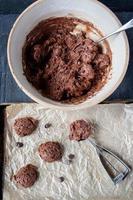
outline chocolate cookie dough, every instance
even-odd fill
[[[32,132],[36,129],[38,124],[38,120],[35,119],[31,117],[23,117],[25,118],[20,118],[16,119],[14,124],[14,128],[17,134],[21,137],[22,137],[32,134]]]
[[[44,161],[51,162],[59,160],[62,158],[63,150],[61,145],[57,142],[48,142],[41,144],[39,147],[38,151],[40,156]]]
[[[86,33],[83,31],[75,35],[73,32],[77,24],[83,24],[87,26],[93,26],[89,22],[85,22],[79,19],[73,18],[62,17],[60,18],[54,18],[45,20],[41,22],[31,31],[27,37],[23,50],[23,67],[24,73],[28,80],[30,82],[40,91],[45,95],[54,100],[59,101],[66,101],[77,98],[83,96],[87,94],[92,95],[104,85],[106,81],[109,72],[108,68],[110,67],[111,61],[109,55],[103,53],[101,49],[94,41],[86,37]],[[104,75],[104,81],[102,80]]]
[[[92,127],[91,123],[89,123],[83,120],[76,120],[78,121],[74,121],[70,126],[70,133],[69,138],[70,140],[74,140],[79,141],[84,140],[88,138],[92,132]]]
[[[31,187],[36,181],[38,177],[38,174],[37,167],[34,166],[30,164],[29,164],[24,167],[20,168],[20,169],[14,177],[14,179],[18,185],[19,185],[25,188]]]

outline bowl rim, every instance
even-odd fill
[[[14,23],[9,34],[7,45],[7,54],[8,64],[12,75],[17,84],[22,91],[30,98],[34,101],[40,104],[44,107],[49,108],[53,108],[67,110],[83,109],[86,108],[91,107],[100,103],[110,96],[117,88],[119,86],[123,79],[126,73],[128,67],[129,61],[129,51],[130,51],[128,39],[125,31],[122,32],[124,40],[125,40],[126,48],[126,59],[124,65],[124,69],[119,79],[109,92],[108,92],[97,99],[96,98],[95,102],[91,102],[90,104],[86,102],[85,104],[85,102],[77,104],[65,104],[58,102],[55,103],[60,103],[60,105],[55,105],[50,102],[49,103],[40,99],[33,94],[24,87],[16,76],[13,69],[11,61],[10,48],[11,44],[11,40],[16,27],[18,24],[20,19],[28,12],[34,7],[41,2],[45,0],[39,0],[35,2],[34,2],[25,9],[18,17]],[[112,16],[119,25],[122,25],[120,21],[114,13],[105,5],[97,0],[93,0],[94,2],[98,4],[102,7],[107,11],[108,11],[111,16],[112,14]],[[87,0],[89,1],[91,0]],[[54,100],[53,102],[55,102]]]

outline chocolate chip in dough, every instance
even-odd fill
[[[16,146],[20,148],[24,146],[24,144],[20,142],[18,142],[17,141]]]
[[[38,152],[40,156],[44,161],[49,162],[60,161],[63,155],[63,146],[58,142],[49,141],[49,142],[44,143],[39,146],[38,151]]]
[[[14,174],[14,179],[17,185],[21,186],[25,188],[31,187],[36,181],[38,178],[38,174],[39,176],[38,172],[37,167],[31,164],[29,164],[25,166],[21,168],[20,168],[16,174],[15,176]]]
[[[35,129],[37,128],[38,124],[38,120],[31,117],[25,117],[21,118],[17,118],[14,123],[14,127],[16,134],[20,136],[21,137],[27,136],[32,134]]]

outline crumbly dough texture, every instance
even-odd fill
[[[59,161],[62,157],[63,153],[63,147],[57,142],[53,142],[49,141],[49,142],[44,143],[40,145],[38,151],[40,156],[44,161],[49,162]]]
[[[110,67],[111,62],[110,58],[108,54],[104,54],[98,44],[91,39],[86,37],[86,33],[82,31],[76,35],[72,34],[72,33],[76,26],[76,24],[85,24],[89,26],[90,24],[79,19],[73,18],[61,17],[63,18],[48,19],[41,22],[31,31],[27,37],[23,51],[23,65],[24,73],[27,78],[37,89],[43,91],[41,92],[54,100],[59,101],[71,100],[73,98],[77,98],[83,96],[89,92],[93,90],[93,94],[98,88],[100,89],[104,85],[107,78]]]
[[[38,172],[36,166],[31,165],[33,164],[29,164],[25,166],[19,169],[19,170],[16,174],[15,176],[14,174],[14,179],[16,183],[20,186],[24,187],[25,188],[31,187],[36,181],[38,177]]]
[[[91,122],[87,122],[84,120],[77,120],[73,122],[72,122],[70,126],[70,134],[69,136],[70,140],[74,140],[79,141],[87,139],[92,133],[92,126]]]
[[[14,125],[13,126],[16,132],[16,134],[17,134],[21,137],[27,136],[32,134],[35,129],[36,129],[38,124],[38,120],[35,119],[31,117],[22,117],[24,118],[19,118],[15,119]]]

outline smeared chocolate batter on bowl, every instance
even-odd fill
[[[111,67],[111,56],[110,51],[108,46],[106,54],[103,52],[102,48],[98,46],[98,44],[91,39],[87,37],[86,32],[82,30],[75,34],[74,33],[74,29],[78,24],[82,24],[86,26],[89,31],[94,27],[91,23],[82,21],[82,20],[75,18],[61,17],[59,18],[52,18],[42,21],[31,31],[27,37],[23,50],[23,66],[24,74],[29,82],[45,96],[57,101],[70,102],[77,102],[82,101],[89,97],[93,95],[102,88],[105,84],[107,80]]]

